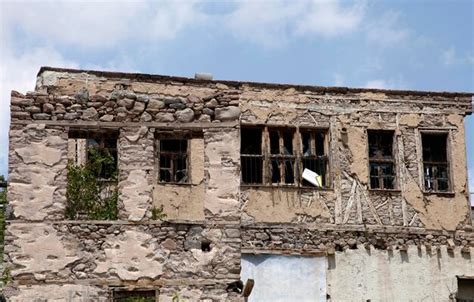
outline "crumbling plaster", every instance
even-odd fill
[[[312,190],[301,190],[293,188],[259,187],[254,188],[243,188],[241,194],[243,201],[243,210],[248,217],[246,223],[249,223],[248,218],[253,222],[286,223],[293,222],[303,222],[308,216],[319,222],[332,222],[333,217],[327,204],[334,204],[334,193],[330,191],[315,192]]]
[[[312,98],[290,89],[284,91],[254,90],[250,87],[242,93],[241,100],[242,122],[246,124],[262,124],[307,127],[329,128],[330,115],[337,118],[337,127],[331,127],[331,131],[344,131],[343,137],[338,140],[333,140],[330,145],[332,165],[339,163],[351,179],[340,176],[338,167],[334,167],[332,176],[336,196],[341,193],[340,202],[336,201],[333,220],[337,223],[355,223],[386,224],[423,225],[430,229],[453,230],[471,222],[466,218],[469,212],[466,190],[466,170],[463,116],[458,114],[449,114],[436,108],[422,109],[415,105],[392,102],[384,93],[368,93],[360,95],[368,105],[345,106],[348,100],[342,98],[340,103],[331,104],[329,97],[319,96]],[[451,145],[450,154],[454,196],[440,196],[424,193],[422,189],[422,171],[418,171],[416,180],[404,166],[417,165],[421,159],[420,139],[402,140],[401,151],[398,143],[401,135],[418,135],[416,131],[411,133],[406,129],[419,129],[424,127],[434,127],[439,130],[450,131]],[[395,131],[395,162],[402,167],[397,174],[399,179],[403,179],[407,182],[399,185],[398,189],[402,190],[401,205],[398,201],[389,203],[383,202],[375,195],[368,192],[369,171],[367,153],[367,129],[390,129]],[[244,210],[256,204],[259,210],[267,207],[260,201],[266,189],[262,189],[259,193],[243,195],[244,211],[258,222],[273,221],[281,218],[286,221],[292,215],[288,213],[276,215],[256,215]],[[350,189],[352,179],[356,180],[362,196],[368,203],[352,205],[357,197],[351,197],[355,193]],[[280,201],[275,202],[275,194],[267,196],[272,206],[272,213],[279,212]],[[406,161],[403,152],[411,152],[417,154],[414,162],[399,161],[398,155]],[[383,106],[373,107],[380,101],[388,101]],[[354,209],[360,213],[347,214],[344,212]],[[287,204],[292,204],[291,198],[284,198]],[[278,196],[285,196],[284,188]],[[389,205],[384,209],[383,204]],[[457,131],[452,131],[453,126]]]
[[[457,281],[456,276],[472,276],[474,272],[474,267],[471,257],[461,253],[458,247],[449,253],[443,246],[439,251],[428,251],[423,247],[410,246],[407,251],[384,251],[372,249],[368,251],[364,249],[348,250],[343,253],[337,252],[329,261],[329,267],[327,275],[328,291],[331,301],[449,301],[449,298],[453,298],[457,290]]]
[[[240,151],[239,130],[234,128],[216,130],[210,129],[204,132],[205,154],[205,174],[207,175],[206,192],[206,197],[204,201],[204,211],[207,218],[230,220],[240,220],[239,190],[240,182],[239,168],[240,158]]]
[[[108,294],[108,290],[105,290],[99,287],[95,287],[83,284],[43,284],[41,285],[25,285],[19,286],[14,296],[11,296],[8,301],[15,302],[33,301],[63,302],[65,301],[70,302],[88,302],[90,301],[105,302],[109,301]]]
[[[24,223],[25,224],[13,224],[8,230],[8,235],[15,237],[15,242],[22,243],[17,247],[13,248],[9,255],[12,266],[13,264],[12,276],[19,279],[22,274],[33,274],[36,280],[42,280],[46,279],[45,273],[60,273],[68,269],[66,266],[81,258],[76,254],[74,242],[64,242],[53,227],[49,225]]]
[[[64,206],[63,202],[65,195],[67,152],[67,130],[64,134],[64,128],[48,128],[43,124],[30,124],[25,127],[13,126],[10,132],[9,200],[16,218],[31,220],[40,220],[55,217],[63,211]]]
[[[136,280],[139,278],[148,278],[155,279],[163,273],[163,264],[170,251],[159,249],[156,244],[151,235],[144,233],[131,230],[128,230],[118,236],[114,235],[109,235],[106,239],[107,245],[104,249],[105,255],[104,261],[97,262],[97,266],[95,272],[99,274],[106,272],[116,274],[122,280]]]
[[[204,138],[192,138],[190,141],[189,152],[190,158],[189,162],[190,182],[186,184],[156,184],[153,190],[153,203],[156,208],[163,206],[163,212],[166,216],[166,220],[179,220],[204,221],[205,178],[204,171]]]

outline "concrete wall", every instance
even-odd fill
[[[332,301],[454,301],[457,290],[457,276],[474,276],[474,265],[471,256],[461,253],[459,247],[449,252],[443,247],[436,251],[427,251],[424,246],[419,249],[414,246],[410,246],[407,251],[385,251],[372,249],[368,250],[363,249],[349,250],[343,253],[337,253],[329,261],[329,269],[327,275],[328,293]]]
[[[294,301],[303,302],[326,301],[326,280],[327,262],[325,257],[312,257],[269,255],[242,255],[242,271],[241,275],[244,283],[249,279],[253,279],[255,283],[251,294],[248,300],[250,302],[281,302]]]

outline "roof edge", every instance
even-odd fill
[[[435,91],[407,90],[384,89],[374,88],[359,88],[327,86],[305,85],[293,84],[256,82],[246,81],[222,80],[202,80],[191,78],[183,77],[152,74],[104,71],[80,69],[64,68],[46,66],[42,66],[38,72],[37,77],[46,71],[50,71],[72,73],[83,73],[92,74],[98,76],[113,78],[126,78],[139,80],[158,81],[177,81],[185,83],[199,84],[204,83],[221,83],[230,86],[239,87],[243,85],[258,87],[280,89],[287,89],[292,88],[300,90],[306,90],[320,92],[351,93],[362,93],[366,92],[373,93],[382,93],[394,95],[407,95],[430,96],[459,97],[474,97],[474,92],[457,92]]]

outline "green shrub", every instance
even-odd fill
[[[162,211],[164,211],[163,206],[162,204],[159,208],[156,208],[154,205],[152,209],[151,208],[152,220],[160,220],[165,219],[167,215]]]
[[[110,155],[107,149],[91,148],[88,151],[88,158],[87,163],[83,166],[77,166],[71,163],[68,164],[68,180],[66,196],[67,200],[65,215],[68,219],[74,220],[79,219],[110,220],[117,219],[118,212],[117,207],[118,193],[116,183],[117,176],[116,169],[110,174],[110,168],[115,162],[114,158]],[[99,178],[104,172],[104,167],[109,170],[109,178],[105,180]]]

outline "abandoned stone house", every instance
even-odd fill
[[[473,235],[467,181],[464,117],[472,112],[472,93],[423,92],[270,84],[42,67],[39,72],[35,91],[24,94],[11,92],[8,200],[11,208],[5,239],[5,257],[12,279],[3,292],[10,301],[272,301],[474,301]]]

